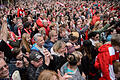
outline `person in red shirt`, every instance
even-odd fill
[[[94,16],[92,17],[91,26],[93,28],[96,22],[99,21],[100,21],[100,17],[99,12],[95,12]]]
[[[114,34],[113,36],[112,34],[111,44],[105,44],[101,46],[98,50],[99,52],[96,59],[94,66],[98,69],[101,70],[101,78],[98,80],[115,80],[115,74],[113,68],[114,68],[113,63],[115,61],[119,61],[119,60],[120,44],[119,46],[120,42],[120,34]]]
[[[39,27],[44,27],[46,32],[47,37],[49,34],[50,29],[48,23],[48,21],[46,20],[42,20],[38,19],[36,22]]]

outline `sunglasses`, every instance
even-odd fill
[[[98,36],[94,38],[99,38],[99,36]]]

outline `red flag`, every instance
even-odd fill
[[[60,2],[56,2],[56,4],[58,4],[64,7],[66,6],[64,4]]]

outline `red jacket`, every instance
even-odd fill
[[[39,18],[36,22],[39,27],[44,27],[46,32],[47,37],[49,34],[49,30],[50,32],[49,24],[46,28],[42,23],[42,20]]]
[[[115,53],[115,51],[111,44],[106,44],[102,46],[98,49],[99,53],[97,56],[95,63],[95,65],[94,65],[97,69],[101,70],[102,73],[100,74],[102,75],[100,79],[98,80],[114,80],[115,77],[113,69],[113,63],[111,63],[115,60],[118,60],[119,58],[119,53]]]
[[[91,25],[93,25],[94,26],[97,21],[100,21],[100,17],[99,17],[95,15],[95,16],[92,17]]]

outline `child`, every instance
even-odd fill
[[[84,78],[82,77],[78,68],[78,65],[82,64],[81,63],[82,54],[80,52],[76,51],[70,54],[68,54],[67,59],[68,60],[61,68],[61,73],[62,77],[66,72],[67,74],[72,76],[72,78],[67,79],[70,80],[84,80]]]

